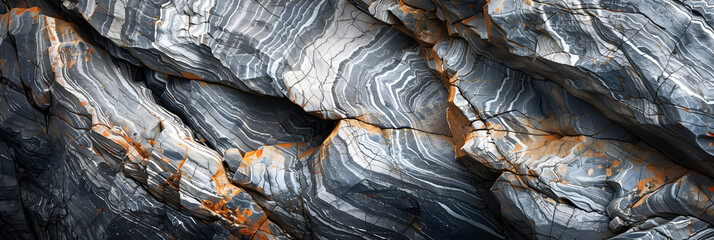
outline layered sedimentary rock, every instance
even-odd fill
[[[712,4],[694,1],[422,1],[418,0],[220,1],[67,0],[63,1],[4,1],[0,14],[0,228],[2,238],[257,239],[522,239],[673,239],[714,237],[714,179],[713,58]]]
[[[485,238],[503,238],[502,228],[488,206],[488,184],[479,184],[466,167],[456,162],[451,140],[447,137],[409,129],[399,130],[383,130],[357,120],[342,120],[321,147],[306,150],[303,144],[294,144],[267,146],[245,155],[232,180],[251,191],[259,203],[275,215],[276,222],[286,225],[293,236],[325,238],[403,238],[453,238],[461,236],[481,236]]]
[[[161,95],[162,100],[172,109],[184,116],[197,132],[206,138],[208,143],[214,146],[220,153],[224,153],[230,149],[234,148],[244,153],[254,150],[264,145],[301,142],[309,142],[313,145],[319,145],[325,137],[331,131],[332,123],[307,114],[299,107],[284,99],[268,98],[249,94],[220,85],[171,77],[165,85],[165,90]]]
[[[687,160],[678,163],[713,174],[712,162],[714,147],[708,144],[714,141],[712,111],[714,86],[710,65],[714,53],[710,48],[714,39],[714,31],[710,25],[712,17],[707,3],[699,1],[657,1],[503,1],[435,1],[431,4],[420,1],[353,1],[384,22],[397,25],[425,44],[436,44],[447,36],[458,36],[465,39],[474,50],[479,54],[540,79],[546,78],[561,85],[574,95],[587,101],[609,118],[623,125],[649,143],[660,146],[660,151],[673,158],[685,155]]]
[[[250,235],[282,236],[280,228],[272,224],[247,193],[230,183],[218,154],[213,150],[196,142],[177,117],[157,105],[148,89],[135,79],[139,74],[130,65],[113,59],[104,50],[97,48],[79,35],[75,26],[64,21],[43,15],[38,8],[15,9],[3,16],[6,44],[15,43],[18,59],[9,59],[5,62],[9,72],[35,73],[35,76],[7,75],[23,81],[3,83],[7,94],[2,98],[10,114],[2,116],[7,139],[17,150],[15,163],[26,169],[29,181],[21,187],[24,208],[33,209],[28,213],[36,228],[35,236],[39,238],[81,237],[94,238],[130,234],[133,238],[183,236],[201,237],[201,233],[191,229],[210,229],[207,236]],[[199,219],[208,219],[220,224],[206,224]]]
[[[379,22],[345,1],[324,0],[320,1],[288,1],[265,4],[254,1],[203,1],[154,3],[141,1],[130,3],[79,1],[75,3],[65,2],[66,9],[81,14],[94,29],[117,45],[124,47],[150,69],[176,76],[217,83],[249,92],[287,98],[301,106],[309,113],[315,113],[327,119],[358,118],[382,127],[395,128],[409,127],[442,134],[449,132],[444,120],[445,102],[436,100],[446,96],[447,92],[437,78],[431,74],[419,55],[418,45],[397,30]]]

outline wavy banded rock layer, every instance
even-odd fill
[[[116,1],[112,0],[8,1],[0,9],[0,210],[1,237],[29,239],[100,238],[155,239],[454,239],[473,238],[496,239],[706,239],[714,237],[714,204],[712,104],[712,18],[709,4],[701,1],[425,1],[421,0],[221,1]]]

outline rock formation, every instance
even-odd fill
[[[714,27],[714,5],[705,1],[655,1],[373,0],[211,1],[75,0],[3,0],[0,15],[0,239],[560,239],[714,239]]]

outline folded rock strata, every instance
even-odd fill
[[[207,143],[214,146],[221,154],[234,147],[243,153],[254,150],[266,144],[270,145],[283,143],[308,142],[318,146],[334,125],[329,122],[307,114],[298,106],[284,99],[268,98],[249,94],[220,85],[184,79],[176,77],[170,77],[161,96],[163,102],[179,113],[200,133],[207,139]]]
[[[453,238],[461,236],[481,236],[488,239],[504,237],[499,221],[492,213],[487,203],[489,185],[479,184],[466,167],[459,165],[454,158],[454,152],[451,140],[447,137],[409,129],[390,129],[384,130],[357,120],[341,120],[336,128],[320,147],[307,150],[303,144],[292,144],[267,146],[244,156],[232,180],[254,193],[255,199],[275,216],[276,222],[289,227],[287,231],[295,231],[294,236],[325,238]]]
[[[713,174],[714,146],[709,145],[714,139],[712,112],[714,104],[712,74],[710,65],[714,53],[710,48],[714,39],[714,30],[710,24],[713,19],[707,4],[700,1],[528,1],[435,1],[431,4],[417,4],[425,1],[372,1],[352,0],[355,4],[386,23],[395,24],[423,44],[434,45],[452,35],[464,38],[477,53],[535,77],[556,82],[577,97],[585,100],[609,118],[619,123],[672,158],[687,157],[680,164]]]
[[[37,61],[8,60],[20,64],[9,65],[9,72],[42,73],[36,78],[22,78],[22,82],[3,84],[11,92],[27,92],[32,98],[8,95],[3,98],[11,111],[15,104],[25,107],[22,111],[12,111],[3,118],[10,141],[21,146],[19,156],[28,155],[21,163],[31,177],[44,180],[23,186],[23,204],[32,211],[39,238],[80,237],[87,238],[137,233],[134,237],[168,237],[174,235],[195,235],[190,229],[211,228],[198,219],[212,220],[218,223],[209,235],[242,235],[279,237],[284,236],[279,227],[273,225],[246,192],[230,183],[218,154],[213,150],[198,143],[177,117],[156,104],[149,90],[134,78],[140,75],[130,65],[113,59],[105,52],[83,39],[72,24],[58,19],[42,15],[38,8],[21,10],[16,9],[3,16],[5,39],[19,42],[24,39],[38,39],[22,45],[16,44],[18,56],[33,58]],[[23,122],[12,119],[32,116],[44,120],[27,122],[41,126],[12,126]],[[31,135],[26,131],[38,131],[46,133]],[[40,89],[22,89],[28,85],[36,86]],[[161,228],[172,228],[168,232]]]
[[[326,119],[357,118],[387,128],[410,127],[441,134],[449,132],[444,120],[445,102],[436,100],[445,97],[447,93],[442,84],[431,74],[419,55],[418,45],[397,30],[379,22],[345,1],[324,0],[320,1],[287,1],[265,4],[255,1],[202,1],[154,3],[139,1],[128,5],[122,1],[79,1],[75,3],[65,2],[64,7],[80,15],[103,36],[128,50],[146,66],[156,71],[191,79],[199,79],[269,96],[284,97],[303,107],[308,112],[318,114]]]
[[[713,53],[712,5],[701,1],[425,1],[421,0],[221,1],[118,1],[110,0],[6,1],[0,11],[0,224],[0,237],[13,239],[116,238],[139,239],[478,239],[709,239],[714,237],[714,184]]]

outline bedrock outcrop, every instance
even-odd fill
[[[714,239],[714,58],[714,5],[705,1],[581,1],[301,0],[283,1],[6,0],[0,10],[0,239],[614,239]]]

